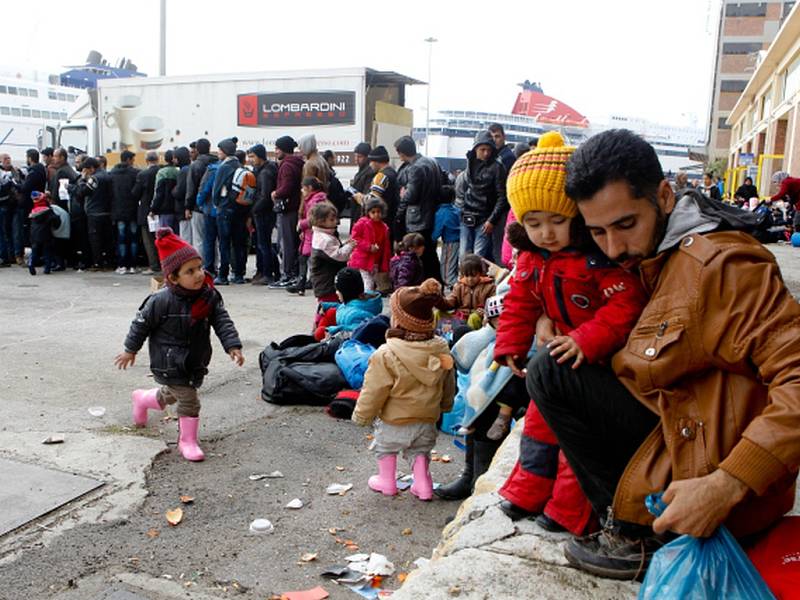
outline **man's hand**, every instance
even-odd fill
[[[119,369],[125,370],[129,366],[134,366],[136,354],[130,352],[124,351],[115,357],[114,362],[115,366]]]
[[[186,209],[184,215],[186,221],[191,220],[192,215],[192,211],[188,209]]]
[[[239,366],[243,366],[245,359],[242,352],[241,348],[233,348],[228,353],[232,360]]]
[[[721,469],[706,476],[672,482],[663,495],[663,500],[669,505],[653,524],[653,531],[658,534],[669,530],[679,534],[686,534],[698,538],[712,535],[729,514],[733,507],[744,498],[748,490],[747,485]]]
[[[578,344],[571,336],[557,336],[547,344],[547,348],[550,349],[550,356],[556,357],[560,356],[556,362],[562,364],[571,358],[576,357],[572,368],[576,369],[585,361],[585,356]]]
[[[520,369],[518,365],[519,357],[518,355],[508,355],[500,358],[499,363],[510,368],[513,374],[519,377],[525,377],[528,371],[524,368]]]
[[[376,244],[372,244],[370,247],[370,248],[371,253],[376,253],[380,250],[380,246]]]
[[[276,192],[274,191],[272,191],[270,195],[272,200],[274,200],[276,197]]]
[[[485,235],[490,235],[492,234],[495,226],[488,221],[486,221],[482,227],[482,230]]]
[[[356,192],[358,193],[353,194],[353,198],[358,205],[362,205],[363,203],[364,196],[362,193]]]
[[[553,321],[544,314],[542,314],[536,324],[536,338],[537,350],[540,349],[551,342],[556,337],[557,333],[556,328]]]
[[[353,246],[357,244],[357,240],[353,239],[355,238],[350,238],[343,244]]]

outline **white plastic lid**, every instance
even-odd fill
[[[250,532],[259,534],[264,533],[270,533],[274,531],[274,527],[272,523],[267,519],[256,519],[252,521],[249,528]]]

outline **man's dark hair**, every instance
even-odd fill
[[[235,153],[236,158],[237,158],[242,165],[244,165],[246,161],[246,154],[245,150],[237,149]]]
[[[189,143],[189,148],[192,149],[196,149],[197,143],[196,141],[193,141]]]
[[[713,172],[707,172],[706,171],[705,176],[711,179],[713,179],[714,175]]]
[[[135,153],[131,151],[127,150],[124,150],[120,155],[120,161],[124,163],[134,159],[135,157]]]
[[[330,159],[335,157],[335,155],[333,151],[329,149],[323,151],[322,156],[326,161],[329,161]]]
[[[209,140],[205,138],[199,138],[196,142],[196,147],[197,151],[201,154],[209,154],[211,145]]]
[[[481,257],[475,254],[466,254],[461,260],[459,267],[460,275],[466,277],[485,275],[486,271],[486,267],[484,262]]]
[[[39,154],[38,150],[31,148],[26,151],[26,155],[32,162],[37,163],[39,162]]]
[[[67,150],[61,147],[60,147],[56,149],[55,148],[54,155],[64,159],[65,160],[67,160],[68,156]]]
[[[52,157],[54,153],[54,149],[51,147],[46,147],[41,151],[41,155],[44,156],[48,156]]]
[[[96,170],[100,167],[100,164],[95,157],[87,156],[81,163],[81,168],[83,169],[92,168]]]
[[[657,200],[657,190],[664,176],[659,160],[653,147],[641,137],[626,129],[611,129],[598,134],[592,137],[576,149],[567,163],[566,194],[576,202],[588,200],[608,184],[621,181],[627,183],[634,198],[646,198],[655,204]]]
[[[491,123],[488,127],[487,129],[492,133],[499,132],[503,135],[505,135],[505,133],[504,129],[502,125],[498,123]]]
[[[101,167],[104,168],[107,166],[107,160],[105,156],[99,155],[95,157]]]

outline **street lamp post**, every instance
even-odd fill
[[[159,39],[160,43],[159,62],[159,76],[166,76],[166,0],[160,0],[160,32]]]
[[[433,37],[429,37],[424,40],[429,45],[428,56],[428,71],[426,111],[426,127],[425,150],[425,154],[429,156],[430,117],[430,106],[431,84],[432,54],[433,43],[439,41]]]

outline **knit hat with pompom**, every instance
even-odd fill
[[[578,211],[575,202],[568,198],[565,191],[566,163],[575,149],[571,146],[565,146],[563,137],[557,132],[553,131],[544,134],[540,139],[536,148],[526,153],[516,160],[507,178],[507,194],[509,203],[517,221],[522,222],[524,215],[531,211],[543,211],[557,213],[571,218],[576,216]]]
[[[156,233],[155,246],[156,246],[164,275],[167,276],[176,273],[184,263],[196,258],[201,258],[195,248],[179,237],[175,235],[171,228],[167,227],[162,227]]]
[[[412,333],[432,335],[435,326],[433,309],[442,301],[442,291],[441,284],[433,278],[425,280],[421,285],[398,288],[392,295],[390,301],[392,326]]]

